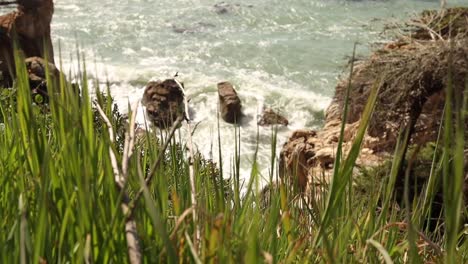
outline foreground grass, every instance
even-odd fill
[[[5,263],[125,263],[130,261],[125,225],[130,218],[136,222],[143,263],[185,262],[206,263],[346,263],[350,262],[391,263],[441,262],[468,263],[468,243],[461,222],[463,215],[462,203],[464,131],[466,100],[446,109],[444,132],[432,156],[434,173],[421,194],[411,199],[406,195],[405,203],[397,210],[394,196],[395,182],[405,158],[404,149],[408,140],[407,134],[403,132],[393,160],[381,179],[362,195],[352,183],[355,159],[359,155],[360,144],[375,102],[376,88],[368,103],[356,142],[350,153],[337,152],[333,181],[323,200],[306,199],[294,193],[292,185],[277,177],[275,136],[272,132],[272,159],[269,191],[260,192],[258,185],[260,177],[254,155],[250,183],[239,183],[239,159],[235,157],[231,173],[224,172],[215,164],[197,155],[190,160],[183,144],[187,138],[178,131],[173,139],[165,132],[148,133],[137,143],[128,164],[128,171],[123,190],[116,185],[115,172],[110,153],[114,153],[119,165],[125,157],[123,144],[122,121],[113,109],[111,98],[99,96],[97,100],[112,124],[113,133],[121,136],[113,143],[102,119],[93,106],[88,91],[86,73],[82,73],[81,98],[63,81],[61,86],[52,89],[49,106],[32,105],[25,69],[20,67],[16,90],[2,90],[0,143],[0,262]],[[436,228],[427,228],[426,222],[437,187],[442,185],[444,194],[443,212],[436,221]],[[121,209],[125,195],[131,212],[124,216]],[[147,186],[144,181],[152,171],[155,167],[153,179]],[[190,170],[195,178],[195,191],[190,185]],[[162,147],[168,139],[169,148],[161,155]],[[192,190],[196,198],[196,207],[192,206]],[[450,100],[451,87],[446,88]],[[163,159],[154,167],[160,155]]]

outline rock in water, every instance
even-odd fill
[[[230,12],[233,6],[225,2],[219,2],[221,3],[217,3],[213,6],[214,8],[215,13],[217,13],[219,15],[226,14]]]
[[[242,116],[241,107],[242,109],[241,102],[236,91],[231,83],[227,82],[218,83],[218,91],[220,106],[221,115],[224,120],[229,123],[234,124],[238,123]]]
[[[270,108],[265,108],[258,122],[258,125],[262,126],[275,125],[282,125],[286,126],[290,123],[289,122],[285,117],[275,112]]]
[[[147,114],[149,118],[154,124],[156,126],[160,128],[167,128],[171,126],[179,116],[183,115],[184,111],[184,94],[174,79],[167,79],[163,81],[149,82],[146,87],[143,96],[142,102],[146,109]]]
[[[228,3],[224,1],[217,3],[213,6],[214,10],[215,13],[219,15],[224,15],[229,14],[233,12],[239,11],[239,9],[244,8],[251,8],[254,6],[250,4],[246,5],[237,3],[233,4],[234,3]]]

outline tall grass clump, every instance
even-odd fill
[[[350,153],[342,153],[342,137],[339,143],[335,169],[325,205],[321,206],[306,194],[299,194],[278,175],[276,156],[276,131],[272,130],[272,155],[269,175],[261,175],[254,152],[249,182],[243,184],[240,179],[240,129],[233,128],[236,153],[231,162],[221,151],[217,163],[198,154],[186,152],[187,136],[175,126],[169,130],[153,131],[147,129],[143,135],[134,136],[133,108],[129,107],[129,122],[125,122],[113,103],[108,86],[102,88],[108,92],[101,94],[99,84],[95,96],[91,99],[84,60],[80,60],[79,93],[63,78],[58,87],[48,87],[49,102],[46,106],[32,103],[26,69],[17,58],[17,79],[13,88],[1,90],[0,98],[0,262],[5,263],[275,263],[402,263],[429,262],[466,263],[468,259],[466,232],[461,225],[463,211],[462,200],[464,136],[463,126],[466,121],[466,97],[451,94],[452,88],[447,86],[448,97],[439,147],[433,152],[432,175],[422,194],[406,201],[399,209],[395,197],[395,182],[407,158],[408,132],[403,130],[393,158],[380,172],[371,172],[368,182],[377,174],[382,176],[373,185],[373,190],[361,193],[354,183],[359,173],[355,164],[367,126],[373,112],[380,83],[376,82],[363,115],[362,122]],[[443,212],[438,220],[439,232],[425,227],[424,219],[428,217],[432,199],[441,183],[444,195]],[[267,187],[260,191],[260,179],[268,179]],[[230,172],[222,169],[225,162],[233,164]],[[218,145],[223,139],[218,129]],[[454,105],[450,104],[452,97],[457,98]],[[438,180],[439,171],[444,178]],[[177,125],[186,121],[179,119]]]

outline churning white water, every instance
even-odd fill
[[[262,173],[266,176],[269,169],[271,150],[271,128],[256,128],[257,116],[264,105],[274,108],[285,115],[290,121],[290,125],[278,131],[278,146],[282,144],[293,130],[300,128],[319,128],[323,120],[323,112],[330,101],[338,78],[351,54],[354,42],[360,42],[358,53],[362,55],[369,54],[369,43],[386,40],[380,34],[384,24],[404,19],[424,9],[438,8],[439,1],[417,0],[359,1],[317,0],[237,0],[231,1],[192,0],[57,0],[52,32],[58,61],[60,43],[64,74],[75,70],[77,45],[86,58],[89,74],[103,82],[110,80],[112,95],[116,98],[120,108],[126,111],[128,103],[140,99],[147,80],[171,78],[178,71],[180,81],[184,82],[194,114],[194,123],[199,123],[193,140],[202,153],[217,160],[217,82],[229,80],[236,86],[244,107],[244,112],[248,117],[240,127],[241,137],[241,160],[242,176],[247,178],[255,147],[259,147],[258,160]],[[229,169],[234,150],[234,126],[221,122],[222,149],[225,168]],[[467,5],[466,0],[451,0],[450,5]],[[257,129],[260,137],[257,143]]]

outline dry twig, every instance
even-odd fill
[[[134,130],[138,101],[134,106],[130,122],[129,131],[126,132],[126,136],[124,148],[124,155],[122,161],[122,170],[119,169],[117,159],[112,147],[109,147],[109,153],[114,174],[114,178],[118,191],[122,193],[121,209],[126,218],[125,221],[125,232],[130,263],[135,264],[141,263],[141,251],[137,229],[136,222],[133,218],[130,208],[130,199],[127,192],[125,190],[125,184],[127,180],[128,172],[128,162],[133,152],[134,138],[135,128]],[[111,123],[102,109],[96,102],[95,106],[104,121],[108,127],[108,131],[111,143],[115,143],[115,139]]]
[[[395,227],[399,228],[401,230],[406,229],[409,227],[408,223],[404,222],[394,222],[386,225],[375,232],[370,238],[370,239],[374,239],[378,234],[390,228]],[[417,234],[419,235],[420,239],[424,240],[435,252],[438,256],[442,256],[443,252],[439,245],[438,245],[430,240],[425,234],[418,230],[416,230]]]
[[[174,240],[178,229],[183,222],[187,216],[193,213],[193,208],[190,207],[181,214],[176,220],[176,224],[173,230],[171,235],[170,236],[171,239]]]
[[[184,97],[184,103],[185,109],[184,114],[187,122],[188,130],[187,134],[188,140],[187,148],[189,156],[188,158],[189,166],[189,173],[191,189],[191,198],[193,211],[192,216],[195,227],[194,242],[194,248],[198,250],[198,246],[200,239],[201,234],[200,229],[198,224],[197,207],[196,190],[194,166],[193,164],[194,160],[193,149],[192,132],[190,118],[188,108],[188,102],[186,94],[185,96],[185,91],[183,87],[180,82],[175,79],[174,80],[177,84],[183,93]]]
[[[444,40],[444,38],[442,36],[427,25],[426,24],[414,21],[410,23],[407,25],[414,26],[427,30],[429,34],[430,35],[432,40],[435,41],[437,36],[438,41],[439,40]]]
[[[150,170],[145,179],[145,185],[148,187],[154,177],[156,170],[157,169],[164,158],[165,153],[176,130],[183,120],[183,119],[182,115],[176,119],[170,130],[167,138],[163,146],[159,152],[158,158],[157,159],[153,164],[150,169]],[[141,187],[140,189],[135,196],[133,200],[133,206],[134,208],[135,204],[139,199],[142,195],[144,191],[144,187]]]

